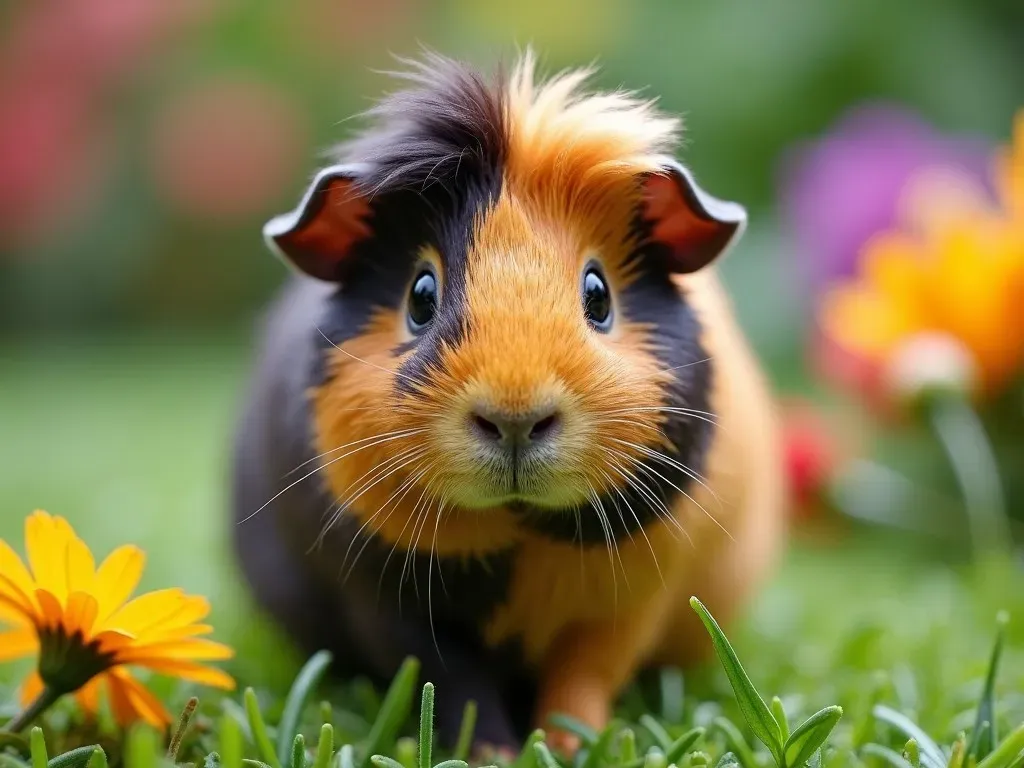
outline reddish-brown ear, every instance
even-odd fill
[[[696,272],[706,266],[722,254],[742,234],[747,218],[745,209],[738,204],[717,199],[703,191],[696,183],[689,171],[674,161],[667,161],[663,167],[663,172],[648,174],[643,181],[642,214],[651,226],[651,238],[668,248],[671,270],[682,273]]]
[[[371,232],[368,222],[370,207],[368,201],[357,188],[358,169],[352,166],[333,166],[318,173],[299,204],[294,210],[271,219],[263,228],[265,240],[275,253],[305,274],[324,281],[338,281],[343,273],[344,263],[357,243],[369,236]]]

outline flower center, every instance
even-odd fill
[[[45,685],[52,690],[62,693],[67,693],[77,690],[95,676],[113,665],[114,657],[112,653],[103,653],[99,651],[97,642],[86,643],[80,631],[68,636],[60,627],[39,630],[40,653],[39,660],[39,674]]]

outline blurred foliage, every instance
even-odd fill
[[[778,162],[792,143],[821,133],[851,105],[868,98],[903,102],[945,130],[975,132],[1001,140],[1024,89],[1024,15],[1015,1],[966,4],[955,0],[840,3],[793,0],[699,2],[603,0],[508,3],[333,0],[182,2],[178,11],[126,23],[127,3],[93,0],[96,12],[118,35],[91,21],[90,10],[69,16],[50,4],[11,4],[4,9],[0,108],[10,148],[0,162],[28,164],[32,194],[10,184],[0,194],[0,331],[10,333],[126,325],[217,326],[245,320],[284,275],[260,242],[260,226],[266,218],[291,205],[325,148],[347,133],[346,119],[369,105],[388,83],[376,70],[393,66],[390,53],[415,54],[419,42],[488,67],[528,42],[539,50],[548,69],[598,62],[597,85],[641,88],[687,118],[688,140],[682,155],[710,190],[750,205],[755,225],[727,277],[740,295],[756,288],[766,271],[778,271],[779,296],[759,292],[758,317],[787,314],[787,244],[773,236],[772,212]],[[40,115],[54,115],[51,145],[39,130],[16,129],[29,93]],[[59,24],[83,27],[60,57],[31,37],[43,39]],[[63,106],[46,112],[54,77],[66,85],[52,97]],[[776,339],[794,339],[793,327],[775,323]],[[94,58],[106,62],[104,70],[83,84]]]

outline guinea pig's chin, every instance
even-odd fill
[[[503,488],[500,483],[476,480],[460,483],[447,495],[453,504],[463,509],[483,512],[501,508],[546,510],[555,511],[574,507],[585,501],[587,497],[585,490],[575,488],[573,483],[551,481],[535,485],[528,489],[517,489]]]

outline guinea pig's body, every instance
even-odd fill
[[[663,155],[677,127],[628,95],[579,96],[580,74],[569,74],[537,87],[528,56],[507,82],[491,84],[449,61],[434,57],[409,75],[414,87],[389,98],[376,110],[382,125],[341,149],[342,163],[319,174],[298,209],[266,227],[271,246],[308,276],[295,276],[266,317],[262,352],[235,445],[236,541],[244,569],[259,599],[307,650],[330,647],[342,672],[387,679],[407,655],[417,655],[439,692],[438,727],[451,739],[467,698],[479,706],[478,739],[510,746],[556,711],[601,727],[623,685],[645,664],[683,664],[706,644],[687,600],[695,594],[726,620],[773,561],[782,535],[782,472],[772,405],[766,385],[709,264],[742,230],[743,210],[702,194],[687,172]]]

